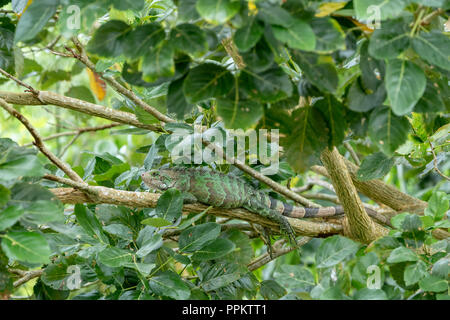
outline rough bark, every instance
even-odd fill
[[[156,207],[160,194],[155,193],[123,191],[99,186],[89,186],[90,191],[95,191],[87,196],[85,192],[72,188],[57,188],[49,189],[62,202],[68,204],[87,203],[110,204],[120,205],[137,208]],[[302,220],[292,218],[288,218],[295,232],[300,235],[315,237],[322,237],[342,233],[343,229],[341,225],[333,223],[321,223]],[[232,209],[210,208],[207,213],[219,216],[239,219],[253,223],[256,223],[273,230],[279,233],[279,226],[274,222],[259,215],[250,212],[244,209]],[[195,204],[186,204],[183,208],[183,212],[193,212],[200,213],[207,209],[207,205],[197,203]]]
[[[364,243],[369,243],[381,236],[387,234],[387,230],[376,224],[372,221],[368,215],[353,183],[349,172],[342,157],[336,148],[331,149],[333,150],[326,149],[322,152],[321,159],[328,172],[337,195],[344,208],[346,215],[343,223],[344,227],[344,234],[349,237]]]

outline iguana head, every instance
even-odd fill
[[[162,169],[163,170],[153,170],[146,172],[141,175],[142,180],[145,184],[151,188],[163,191],[173,187],[176,181],[176,177],[174,176],[174,172],[170,170],[166,170]]]

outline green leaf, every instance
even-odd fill
[[[144,9],[145,4],[145,0],[112,0],[113,5],[116,9],[125,11],[128,10],[132,10],[137,12],[142,10],[143,9]]]
[[[277,26],[282,26],[288,28],[295,23],[295,20],[288,11],[276,5],[272,5],[268,3],[264,2],[259,2],[258,14],[257,17],[263,21],[269,24]]]
[[[295,51],[293,54],[293,58],[295,62],[299,65],[308,80],[318,88],[323,91],[333,93],[337,89],[339,80],[335,65],[331,56],[325,55],[319,55],[314,53],[310,53],[301,51]]]
[[[142,258],[146,256],[152,252],[160,248],[163,244],[162,236],[156,233],[149,236],[144,237],[141,244],[139,249],[136,253],[137,256]]]
[[[275,102],[286,98],[292,95],[293,89],[292,83],[288,75],[278,66],[274,66],[260,73],[255,73],[247,69],[243,70],[239,78],[239,83],[240,89],[244,90],[250,97],[262,102]]]
[[[1,245],[3,251],[9,259],[32,263],[45,263],[49,262],[49,257],[51,253],[49,246],[45,238],[40,234],[36,232],[22,232],[12,231],[2,236]]]
[[[292,129],[290,136],[282,143],[285,148],[285,153],[288,162],[294,170],[300,172],[305,170],[312,165],[318,163],[321,151],[328,146],[329,140],[329,131],[324,118],[320,111],[316,108],[312,107],[304,107],[296,110],[292,113],[290,121],[296,124]],[[320,131],[316,130],[321,127]]]
[[[159,197],[155,211],[156,215],[164,219],[173,223],[177,221],[181,217],[183,204],[183,197],[180,191],[176,189],[168,189]]]
[[[44,167],[35,155],[26,154],[19,155],[12,157],[8,157],[12,160],[7,161],[3,163],[0,162],[0,179],[7,180],[13,180],[19,177],[23,177],[30,176],[39,177],[44,175],[45,171]]]
[[[401,145],[406,141],[410,126],[408,120],[404,117],[399,117],[393,114],[391,109],[385,106],[376,108],[371,114],[369,121],[369,135],[372,141],[387,155],[392,155],[397,149]]]
[[[38,33],[42,30],[47,23],[50,18],[56,13],[57,8],[59,4],[59,0],[41,0],[31,3],[29,6],[20,18],[16,28],[14,42],[26,41],[35,38]]]
[[[150,278],[149,283],[150,289],[156,294],[162,296],[166,296],[178,300],[185,300],[189,298],[191,292],[187,284],[183,281],[179,275],[171,271],[166,271],[161,273],[157,276]]]
[[[401,246],[393,250],[387,259],[387,262],[391,264],[409,261],[417,261],[420,259],[419,258],[415,252],[405,247]]]
[[[388,298],[385,292],[380,289],[374,289],[364,288],[359,290],[355,293],[354,298],[356,300],[388,300]]]
[[[179,240],[179,245],[180,251],[185,252],[194,252],[200,249],[205,245],[218,237],[220,233],[221,228],[219,224],[210,222],[188,228],[183,231],[180,235]]]
[[[414,49],[419,55],[423,59],[429,63],[440,68],[450,71],[450,55],[449,50],[450,44],[450,40],[447,36],[440,32],[436,30],[428,33],[422,32],[414,37],[412,40],[412,45]]]
[[[337,264],[342,261],[349,256],[355,254],[359,247],[359,244],[347,238],[340,236],[333,236],[324,240],[321,244],[316,254],[316,262],[318,268],[325,268],[333,266]]]
[[[428,201],[428,207],[425,213],[428,216],[430,212],[436,221],[442,219],[449,208],[449,200],[445,192],[437,191],[432,194],[432,195]]]
[[[310,23],[315,35],[316,41],[316,45],[314,51],[322,53],[330,53],[337,50],[344,50],[346,45],[345,44],[345,34],[338,22],[334,19],[326,17],[327,18],[317,18],[313,19]]]
[[[7,204],[7,203],[10,199],[11,195],[11,191],[7,188],[4,186],[0,184],[0,207],[2,207]]]
[[[240,231],[236,229],[232,229],[225,232],[224,231],[224,235],[235,244],[236,249],[221,259],[232,262],[238,264],[247,266],[250,263],[254,256],[254,252],[251,241],[247,235]]]
[[[367,93],[363,88],[361,83],[362,79],[358,78],[352,84],[350,88],[347,96],[349,109],[358,112],[366,112],[374,108],[382,105],[386,98],[386,92],[384,84],[377,87],[375,92],[371,93]]]
[[[226,0],[211,1],[209,0],[197,0],[196,6],[198,13],[207,21],[213,24],[223,24],[235,15],[239,11],[240,7],[240,1]]]
[[[318,108],[324,116],[328,126],[329,130],[330,139],[329,140],[329,146],[339,146],[345,138],[345,132],[348,127],[345,117],[345,106],[339,101],[331,95],[326,95],[314,104],[314,108]]]
[[[433,265],[433,266],[431,271],[432,275],[445,279],[449,278],[448,277],[450,264],[450,259],[448,258],[444,258],[439,260]]]
[[[151,23],[139,26],[130,32],[123,41],[125,42],[124,50],[124,54],[130,58],[135,59],[145,55],[151,50],[159,46],[161,42],[165,39],[165,31],[159,23]],[[125,25],[121,26],[125,29]]]
[[[30,205],[26,207],[25,215],[24,215],[23,219],[36,224],[44,224],[50,222],[61,221],[65,221],[64,212],[64,207],[61,202],[52,200],[34,200]]]
[[[170,36],[170,43],[177,49],[181,51],[195,55],[201,55],[205,53],[208,49],[208,45],[205,32],[199,27],[193,24],[186,23],[175,26],[171,31]]]
[[[173,76],[175,72],[174,55],[174,51],[172,45],[167,42],[163,42],[156,47],[149,49],[143,58],[142,63],[143,80],[150,82],[156,81],[159,77],[168,77]]]
[[[126,250],[120,249],[116,247],[110,247],[101,251],[98,255],[98,259],[99,261],[107,266],[112,267],[119,267],[123,266],[132,261],[132,253]]]
[[[167,219],[157,217],[155,218],[151,217],[143,220],[140,223],[158,228],[159,228],[167,226],[172,225],[172,222],[165,220]]]
[[[0,231],[6,230],[8,228],[14,225],[20,218],[24,213],[24,210],[18,206],[10,206],[8,207],[2,211],[0,211]]]
[[[70,97],[86,101],[92,103],[96,104],[96,100],[94,96],[91,91],[87,87],[83,86],[73,86],[63,95]]]
[[[226,95],[231,89],[234,83],[233,77],[229,71],[221,66],[213,63],[204,63],[190,70],[190,71],[183,84],[183,91],[187,101],[190,103],[194,103],[214,97],[218,97]]]
[[[378,152],[373,154],[369,155],[364,158],[358,171],[357,172],[357,178],[362,181],[366,181],[374,179],[378,179],[384,177],[390,170],[395,162],[395,157],[388,158],[383,152]]]
[[[88,51],[97,55],[105,57],[115,57],[123,54],[128,46],[128,40],[127,40],[130,30],[130,26],[124,22],[119,20],[110,20],[104,24],[97,30],[92,38],[88,44]]]
[[[260,291],[260,293],[263,298],[267,300],[275,300],[279,299],[284,296],[287,292],[286,289],[273,280],[265,280],[261,282]]]
[[[174,113],[176,118],[182,120],[189,116],[194,108],[194,105],[187,102],[186,98],[183,92],[183,84],[185,79],[184,77],[171,82],[168,88],[167,99],[167,109],[169,113]]]
[[[431,275],[428,276],[419,281],[419,285],[421,289],[425,291],[436,292],[441,292],[447,290],[448,290],[448,281],[445,279]]]
[[[316,45],[316,37],[311,26],[307,23],[301,20],[295,20],[295,22],[288,27],[274,26],[272,28],[275,38],[282,42],[287,44],[290,48],[297,49],[307,51],[311,51],[315,49]]]
[[[255,101],[249,100],[238,100],[240,101],[233,100],[217,99],[217,113],[223,120],[225,124],[226,128],[235,129],[241,128],[246,129],[250,127],[259,121],[263,115],[263,109],[262,105]]]
[[[423,95],[426,87],[426,78],[422,69],[412,62],[405,60],[389,60],[387,64],[385,85],[393,112],[398,116],[405,115],[412,111],[415,105]]]
[[[302,289],[307,291],[315,285],[314,277],[310,270],[306,268],[301,266],[287,265],[282,265],[279,272],[275,273],[274,276],[275,280],[283,286],[291,289],[292,290],[297,290]]]
[[[371,56],[378,59],[394,59],[409,47],[409,33],[410,29],[407,22],[403,18],[399,19],[383,22],[381,28],[374,31],[370,39],[368,49]]]
[[[131,229],[126,226],[122,224],[111,224],[104,227],[103,226],[103,230],[122,239],[132,241],[133,239],[133,233]]]
[[[85,206],[80,204],[76,204],[74,212],[78,222],[83,229],[85,230],[87,234],[105,244],[109,244],[108,237],[104,233],[101,225],[96,216]]]
[[[381,87],[385,93],[384,86],[385,68],[385,64],[384,60],[380,60],[376,59],[370,55],[368,49],[369,45],[369,41],[365,41],[361,46],[360,51],[360,63],[359,63],[361,74],[361,90],[369,94],[373,93]]]
[[[252,71],[257,73],[262,72],[270,68],[273,63],[274,55],[271,49],[268,45],[266,39],[265,41],[264,36],[255,46],[251,48],[248,52],[242,53],[242,57],[248,69]]]
[[[442,94],[441,90],[438,89],[437,84],[431,81],[427,81],[426,89],[423,95],[419,100],[414,107],[414,112],[425,113],[440,112],[445,111],[445,105],[443,100],[444,96]]]
[[[376,20],[382,21],[391,18],[395,18],[401,14],[408,1],[404,0],[355,0],[353,5],[355,9],[357,20],[367,20],[371,21]]]
[[[427,275],[427,265],[421,260],[420,260],[416,262],[416,263],[408,265],[405,269],[404,276],[404,280],[406,285],[409,286],[418,282]]]
[[[264,28],[258,20],[253,16],[249,18],[248,23],[241,28],[237,29],[233,37],[236,47],[242,52],[246,52],[257,44],[264,32]]]
[[[224,256],[235,249],[235,246],[233,242],[227,239],[219,238],[214,240],[205,246],[195,252],[192,257],[193,260],[202,261],[211,260],[220,258]]]

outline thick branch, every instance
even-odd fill
[[[45,104],[54,105],[68,109],[121,123],[126,124],[145,129],[160,132],[162,129],[158,126],[141,123],[134,114],[127,112],[116,110],[103,106],[91,103],[81,100],[57,94],[52,92],[44,91],[39,91],[39,99],[35,97],[32,93],[17,93],[0,91],[0,97],[9,103],[21,105],[41,105]]]
[[[359,197],[356,189],[352,182],[351,177],[341,156],[336,148],[333,148],[333,150],[325,149],[322,153],[321,159],[329,174],[337,194],[343,206],[346,213],[346,217],[344,220],[344,231],[349,236],[364,243],[369,243],[377,238],[382,234],[388,231],[382,232],[375,227],[375,223],[371,220],[364,207],[362,202]],[[345,227],[348,222],[348,229]]]
[[[112,204],[138,208],[155,207],[160,194],[145,192],[136,192],[117,190],[99,186],[88,186],[88,196],[85,192],[70,188],[58,188],[50,189],[58,199],[67,204],[86,203],[99,203]],[[341,233],[342,226],[330,223],[319,223],[303,220],[288,218],[296,233],[300,235],[304,235],[314,237],[321,237]],[[218,216],[233,218],[259,224],[275,231],[279,233],[279,226],[274,222],[259,215],[250,212],[244,209],[233,209],[211,208],[208,213]],[[208,206],[197,203],[195,204],[186,204],[183,208],[183,212],[194,212],[198,213],[202,212],[208,208]],[[91,197],[91,193],[96,195]],[[66,182],[75,185],[69,181]]]
[[[348,160],[344,159],[345,164],[349,172],[354,185],[361,193],[378,203],[382,203],[399,212],[408,211],[423,214],[423,209],[427,207],[427,203],[400,191],[394,187],[387,184],[380,180],[376,179],[365,181],[358,180],[356,174],[359,168]],[[325,176],[330,176],[325,168],[319,166],[315,166],[311,168],[315,172]]]

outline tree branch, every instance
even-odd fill
[[[24,116],[12,107],[2,99],[0,97],[0,106],[4,109],[10,114],[14,117],[18,119],[26,128],[34,138],[34,145],[53,163],[70,177],[73,181],[83,182],[83,181],[76,172],[71,169],[70,166],[63,162],[57,157],[49,150],[45,146],[38,132]]]
[[[88,186],[63,178],[51,175],[45,175],[44,178],[66,184],[75,188],[60,188],[48,189],[62,202],[67,204],[88,203],[98,203],[111,204],[131,207],[136,208],[151,208],[156,207],[160,194],[145,192],[137,192],[118,190],[100,186]],[[338,234],[342,232],[342,225],[331,223],[321,223],[291,218],[287,218],[291,224],[295,232],[300,235],[304,235],[314,237],[323,237],[334,234]],[[279,225],[272,221],[259,215],[240,208],[236,209],[210,208],[207,213],[218,216],[239,219],[267,227],[276,232],[280,232]],[[194,212],[198,213],[203,212],[209,206],[198,203],[193,204],[185,204],[183,208],[183,212]]]
[[[386,229],[381,227],[377,228],[375,224],[370,218],[366,211],[353,183],[342,156],[341,156],[336,148],[332,150],[326,149],[322,152],[321,159],[329,174],[337,194],[344,208],[346,215],[343,225],[344,225],[344,233],[354,239],[364,243],[369,243],[378,238],[378,237],[387,233]]]
[[[272,247],[273,251],[272,253],[272,257],[270,257],[269,253],[265,253],[255,259],[248,264],[249,271],[253,271],[259,268],[273,260],[294,250],[300,247],[309,242],[313,238],[307,237],[303,237],[297,241],[297,247],[292,246],[286,247],[282,247],[285,242],[284,239],[279,240],[274,243]]]
[[[150,124],[141,123],[134,114],[127,112],[121,111],[73,98],[46,91],[40,91],[39,94],[40,100],[30,93],[17,93],[0,91],[0,97],[9,103],[21,105],[43,105],[45,104],[54,105],[102,118],[124,124],[128,124],[136,127],[158,132],[162,131],[161,127]]]

